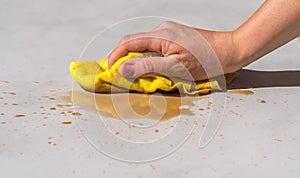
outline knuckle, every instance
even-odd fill
[[[171,21],[165,21],[161,23],[155,28],[155,30],[159,30],[168,28],[172,28],[172,27],[175,23]]]
[[[151,60],[146,58],[147,59],[143,60],[143,67],[146,73],[155,72],[158,72],[156,71],[155,70],[154,66]]]
[[[122,43],[129,41],[130,41],[131,37],[132,39],[132,34],[127,34],[123,36],[120,41]]]

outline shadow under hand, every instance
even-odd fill
[[[242,89],[252,88],[273,87],[283,87],[300,86],[300,71],[258,71],[252,70],[242,69],[238,71],[237,77],[231,84],[226,87],[229,89]]]

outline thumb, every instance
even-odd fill
[[[148,58],[133,58],[122,63],[119,69],[119,73],[123,76],[129,78],[137,78],[146,74],[149,76],[155,75],[154,73],[163,75],[168,76],[173,76],[174,78],[174,74],[170,69],[177,63],[178,63],[176,59],[165,57],[152,57]]]

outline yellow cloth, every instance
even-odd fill
[[[216,78],[210,80],[200,81],[194,82],[176,78],[175,82],[163,76],[141,77],[134,80],[126,78],[119,75],[118,70],[122,62],[131,58],[136,57],[141,57],[143,53],[134,52],[130,52],[128,55],[121,58],[108,70],[108,60],[109,59],[105,58],[101,60],[93,61],[84,61],[72,62],[70,65],[70,71],[75,80],[79,83],[80,86],[86,90],[93,92],[101,93],[122,92],[133,91],[145,93],[152,93],[159,90],[168,92],[169,91],[174,91],[178,89],[181,93],[192,95],[197,94],[206,94],[212,90],[222,90],[224,89]],[[235,73],[225,75],[227,85],[234,79],[236,75]]]

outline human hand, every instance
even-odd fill
[[[130,78],[136,78],[141,76],[162,75],[169,77],[176,77],[191,80],[201,80],[216,76],[224,73],[223,68],[223,62],[218,59],[217,52],[212,48],[214,47],[218,48],[218,52],[221,52],[226,47],[230,47],[227,45],[215,44],[216,39],[214,39],[214,32],[202,30],[197,30],[193,28],[172,22],[163,22],[163,23],[151,31],[142,33],[127,35],[122,38],[116,48],[112,52],[109,57],[108,67],[110,68],[119,58],[131,51],[141,52],[144,51],[148,51],[161,53],[164,56],[159,56],[138,58],[134,58],[124,62],[120,65],[119,73],[123,76]],[[220,55],[223,59],[226,55],[222,54]],[[219,41],[225,42],[225,39]],[[232,71],[224,71],[228,73]]]

